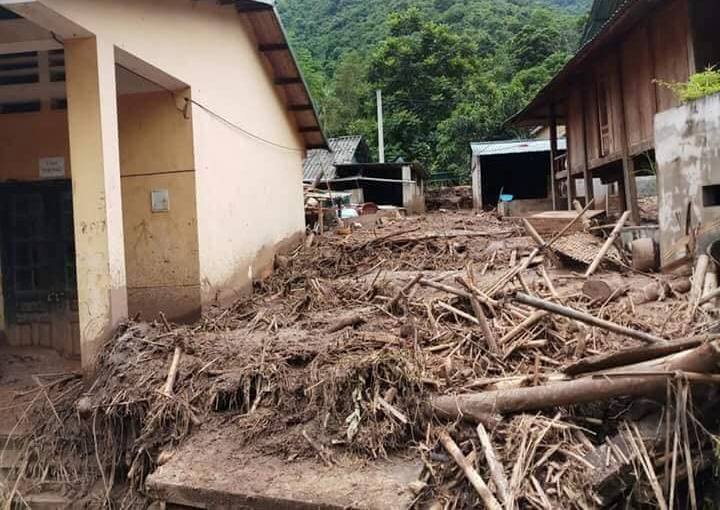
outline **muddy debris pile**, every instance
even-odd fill
[[[441,187],[427,190],[425,195],[427,209],[435,211],[439,210],[456,211],[463,209],[473,209],[473,203],[472,186],[453,186],[445,187]]]
[[[700,507],[702,480],[713,459],[720,341],[712,280],[713,264],[705,255],[669,274],[634,272],[618,239],[626,214],[587,262],[565,259],[561,239],[585,217],[581,213],[563,230],[542,238],[528,222],[460,212],[393,220],[379,228],[356,230],[350,235],[321,235],[278,260],[274,276],[256,284],[253,294],[227,307],[216,307],[194,326],[174,326],[161,318],[152,323],[128,322],[103,349],[93,381],[72,375],[42,381],[24,417],[32,431],[23,440],[23,454],[16,466],[15,494],[33,490],[33,481],[53,476],[75,494],[132,507],[150,502],[143,498],[145,477],[199,430],[215,430],[257,451],[292,461],[302,456],[330,465],[346,455],[369,462],[393,455],[414,456],[424,468],[411,488],[417,508],[609,508],[621,501],[672,508],[681,501]]]

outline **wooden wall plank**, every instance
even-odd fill
[[[586,135],[586,154],[589,161],[596,159],[600,157],[599,142],[599,135],[597,111],[596,91],[594,78],[591,72],[587,76],[584,86],[583,102],[585,115],[584,116]]]
[[[655,112],[651,53],[647,43],[648,31],[646,26],[641,26],[636,30],[632,31],[625,40],[622,47],[622,63],[623,91],[625,106],[625,119],[629,144],[631,153],[633,149],[653,142],[654,135],[653,128],[653,117]]]
[[[652,36],[653,42],[656,79],[667,82],[684,82],[688,80],[690,74],[688,41],[689,31],[689,10],[687,0],[676,0],[658,11],[652,19]],[[672,91],[665,87],[657,84],[658,111],[663,111],[678,105],[679,102]]]
[[[579,82],[572,86],[568,101],[566,121],[567,125],[568,153],[568,165],[572,172],[582,171],[585,165],[585,151],[583,129],[583,95],[582,86]]]

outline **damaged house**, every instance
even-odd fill
[[[655,143],[654,122],[656,114],[677,106],[679,100],[664,83],[686,82],[690,76],[720,62],[720,37],[716,29],[720,21],[720,9],[716,0],[627,0],[595,0],[579,51],[552,80],[513,121],[517,125],[550,127],[554,195],[560,196],[560,182],[567,182],[566,204],[573,204],[578,180],[588,184],[598,177],[605,183],[617,182],[623,209],[629,210],[636,224],[640,219],[637,197],[636,173],[642,166],[654,166]],[[565,125],[567,132],[567,164],[558,159],[557,125]]]
[[[369,161],[369,148],[361,135],[355,135],[329,139],[329,150],[314,150],[309,152],[304,164],[304,182],[320,189],[350,193],[352,204],[374,203],[381,206],[392,206],[405,209],[411,212],[423,212],[425,207],[424,198],[424,181],[427,176],[420,164],[400,161],[388,163],[374,163]]]
[[[90,368],[98,347],[124,318],[139,314],[150,319],[163,310],[171,321],[193,320],[205,306],[231,299],[272,268],[274,253],[304,236],[302,163],[306,150],[327,147],[313,104],[271,1],[84,0],[2,0],[0,12],[0,245],[2,253],[0,332],[11,345],[45,345],[69,356],[81,356],[84,368]],[[280,206],[268,207],[269,196]]]

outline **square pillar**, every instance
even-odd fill
[[[73,192],[78,295],[82,364],[85,371],[93,371],[97,353],[119,323],[128,316],[120,170],[116,88],[114,46],[100,39],[92,37],[65,40],[66,81],[68,104],[68,115]]]

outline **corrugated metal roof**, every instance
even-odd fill
[[[505,140],[507,141],[483,142],[475,142],[471,143],[471,148],[473,156],[486,156],[516,154],[539,152],[550,152],[550,140]],[[566,139],[562,138],[558,140],[558,150],[566,150]]]
[[[350,164],[356,162],[356,155],[363,141],[362,135],[355,135],[329,139],[329,143],[330,151],[322,149],[312,150],[308,151],[308,155],[304,162],[303,182],[313,182],[319,179],[324,180],[331,180],[335,178],[336,174],[336,165]]]

